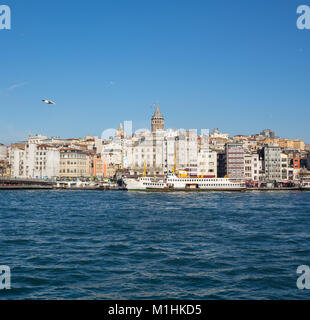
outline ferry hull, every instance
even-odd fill
[[[201,189],[178,189],[164,188],[160,189],[154,188],[148,188],[146,189],[126,189],[127,191],[134,192],[186,192],[193,193],[198,192],[198,193],[217,192],[244,192],[247,190],[245,189]]]
[[[170,176],[165,180],[159,180],[151,178],[123,179],[123,181],[128,191],[134,191],[173,192],[181,191],[186,192],[206,192],[210,191],[215,192],[241,192],[246,190],[246,187],[244,183],[240,181],[235,181],[228,179],[205,179],[201,178],[189,179],[181,179],[175,176]]]

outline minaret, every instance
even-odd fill
[[[163,130],[164,128],[164,119],[160,111],[159,106],[158,104],[157,104],[155,112],[152,118],[152,132],[155,132],[159,130]]]

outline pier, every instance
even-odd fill
[[[4,178],[0,177],[0,190],[29,190],[48,189],[52,189],[53,187],[53,182],[48,180],[34,179],[9,178]]]

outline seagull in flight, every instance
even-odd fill
[[[50,100],[43,99],[42,101],[47,104],[50,104],[55,105],[56,103],[54,101]]]

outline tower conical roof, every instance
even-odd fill
[[[163,117],[160,111],[159,106],[157,103],[156,109],[154,113],[153,118],[163,118]]]

